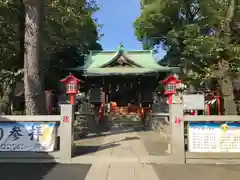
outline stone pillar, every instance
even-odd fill
[[[70,162],[73,154],[74,146],[74,133],[73,129],[74,115],[74,106],[70,104],[62,104],[61,107],[61,116],[60,135],[60,158],[61,162],[66,162],[64,163]]]
[[[173,104],[171,104],[169,109],[170,113],[170,121],[172,128],[171,147],[171,151],[174,163],[179,164],[185,164],[185,145],[184,130],[183,111],[183,105],[181,98],[177,97],[180,98],[176,101],[173,100]]]

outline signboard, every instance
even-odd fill
[[[204,96],[203,94],[185,94],[183,95],[183,99],[184,109],[187,110],[203,110],[205,109]]]
[[[220,123],[189,123],[188,133],[189,149],[190,152],[240,152],[240,123],[226,123],[228,124]]]
[[[182,104],[183,100],[182,99],[182,95],[180,94],[176,95],[175,93],[174,95],[172,95],[173,100],[173,104]]]
[[[24,151],[45,152],[49,152],[53,151],[55,146],[56,132],[56,123],[45,123],[39,122],[35,123],[29,122],[11,123],[13,122],[7,123],[8,122],[4,123],[0,123],[0,151]]]

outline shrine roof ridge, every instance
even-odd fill
[[[105,54],[110,53],[116,53],[119,51],[117,50],[91,50],[88,52],[93,53],[107,53]],[[129,53],[147,53],[147,52],[151,54],[153,54],[152,50],[124,50],[124,52]]]
[[[142,74],[153,74],[163,72],[171,72],[180,71],[179,67],[172,67],[162,66],[159,64],[154,56],[153,50],[126,50],[121,44],[119,48],[115,50],[91,50],[88,56],[86,56],[85,61],[83,66],[69,69],[73,71],[83,71],[85,75],[89,75],[91,76],[95,75],[99,76],[104,75],[119,75]]]

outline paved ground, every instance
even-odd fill
[[[80,164],[29,164],[0,164],[0,179],[3,180],[84,180],[91,166],[91,165],[84,164],[86,165]]]
[[[153,157],[151,161],[159,158],[158,156],[164,154],[167,147],[167,142],[159,133],[152,131],[144,131],[140,130],[136,131],[132,128],[112,128],[109,132],[104,133],[100,136],[96,136],[93,134],[84,139],[77,141],[77,150],[79,159],[76,161],[86,164],[56,164],[0,164],[0,180],[14,180],[18,179],[31,180],[84,180],[163,180],[174,180],[178,179],[191,180],[228,180],[226,179],[237,180],[240,178],[240,166],[234,165],[154,165],[147,163],[142,163],[142,160],[146,157]]]
[[[168,143],[166,137],[161,136],[159,132],[151,130],[152,131],[147,131],[142,128],[134,129],[136,128],[127,127],[129,128],[112,129],[108,132],[103,132],[100,136],[95,134],[91,134],[87,137],[83,139],[75,141],[77,148],[77,156],[90,154],[94,153],[104,144],[103,141],[105,141],[114,134],[123,137],[122,141],[124,138],[128,138],[128,134],[133,138],[132,134],[130,133],[136,133],[135,138],[143,144],[146,149],[148,153],[148,155],[156,156],[160,156],[168,154],[166,152],[168,148]],[[105,149],[108,148],[114,147],[119,145],[115,143],[111,143],[107,145],[109,146],[104,145]],[[132,140],[134,139],[127,139],[127,141]],[[119,134],[124,134],[123,136]]]
[[[240,172],[240,165],[152,165],[144,164],[136,164],[128,163],[124,164],[113,163],[111,164],[95,164],[91,169],[91,165],[73,165],[75,164],[67,165],[45,164],[0,164],[0,174],[1,180],[15,180],[19,179],[30,180],[74,180],[121,180],[174,180],[178,179],[191,180],[225,180],[229,179],[234,180],[239,180]],[[87,172],[89,174],[86,176]]]
[[[128,180],[158,180],[157,176],[152,166],[147,164],[143,165],[138,162],[139,158],[149,156],[149,153],[145,147],[140,135],[131,128],[112,128],[109,135],[105,136],[100,147],[97,152],[91,153],[87,155],[87,159],[91,159],[95,161],[94,162],[85,180],[123,180],[121,179]]]
[[[101,136],[96,136],[96,134],[90,134],[89,136],[83,139],[75,141],[76,147],[76,156],[78,156],[90,154],[97,152],[97,151],[102,144],[103,141],[105,137],[104,134]]]
[[[91,162],[93,163],[85,180],[126,180],[174,180],[178,179],[191,180],[227,180],[225,179],[238,180],[240,177],[240,166],[232,165],[159,165],[143,164],[138,160],[149,155],[154,156],[164,155],[167,148],[167,142],[158,132],[152,131],[134,131],[134,129],[128,128],[114,128],[110,130],[109,135],[105,135],[99,138],[92,138],[81,141],[89,145],[96,143],[99,148],[92,151],[87,155],[87,159],[92,158]]]
[[[229,180],[239,180],[240,178],[240,165],[154,165],[154,168],[156,172],[159,179],[160,180],[175,180],[179,179],[186,180]]]
[[[103,136],[95,138],[90,138],[86,140],[82,140],[82,144],[81,142],[77,143],[79,144],[78,148],[79,148],[78,152],[81,152],[81,148],[84,149],[84,145],[86,147],[98,147],[96,148],[90,149],[92,148],[86,148],[85,152],[88,151],[88,155],[106,157],[106,158],[111,157],[137,157],[143,155],[148,155],[149,153],[145,147],[138,132],[135,132],[133,128],[118,128],[113,127],[108,134],[104,134]]]
[[[160,156],[167,155],[168,145],[168,143],[167,138],[162,136],[159,132],[151,130],[152,131],[139,131],[138,133],[140,137],[140,138],[143,143],[149,154],[149,155],[156,156]]]
[[[145,164],[133,163],[125,162],[127,163],[120,163],[100,164],[94,164],[91,168],[85,180],[134,180],[158,180],[158,178],[152,166],[150,165]]]

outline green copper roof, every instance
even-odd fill
[[[159,65],[153,56],[152,52],[143,50],[141,51],[126,51],[122,45],[121,44],[117,51],[91,51],[85,62],[85,64],[81,69],[85,71],[85,75],[112,75],[117,74],[115,75],[138,74],[152,73],[163,72],[175,72],[179,71],[179,67],[167,67]],[[116,61],[120,56],[122,56],[126,57],[129,61],[135,65],[137,66],[135,67],[123,67],[119,66],[115,67],[108,67],[108,64],[110,64]],[[78,68],[71,69],[76,71],[81,70]]]
[[[159,72],[149,68],[133,68],[125,67],[121,68],[115,67],[111,67],[113,68],[91,68],[87,70],[87,74],[90,75],[121,75],[130,74],[128,75],[133,74],[148,74],[152,73]],[[165,70],[161,72],[166,72],[166,70]]]
[[[124,52],[125,50],[123,45],[122,44],[121,42],[120,45],[117,50],[119,52]]]

